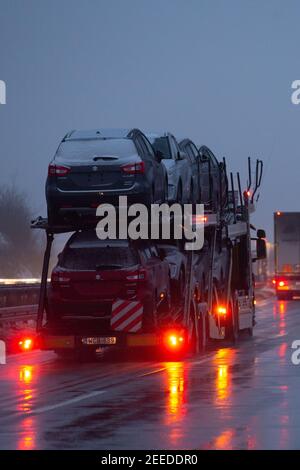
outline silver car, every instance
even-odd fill
[[[148,133],[147,137],[156,152],[160,154],[161,160],[167,171],[168,183],[168,201],[171,202],[185,203],[192,202],[194,191],[193,187],[192,168],[186,154],[180,150],[179,146],[174,136],[171,133],[167,132],[162,134]]]

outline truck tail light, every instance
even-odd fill
[[[54,164],[50,164],[48,168],[48,176],[64,176],[69,173],[71,169],[69,167],[65,166],[59,166]]]
[[[173,330],[168,330],[164,333],[163,338],[163,344],[167,350],[176,352],[177,351],[181,350],[185,347],[186,343],[186,339],[185,335],[183,331]]]
[[[218,306],[217,307],[216,312],[218,316],[220,316],[225,317],[227,314],[227,310],[226,306],[220,305]]]
[[[277,290],[289,290],[289,288],[288,284],[286,280],[285,280],[282,279],[277,281]]]
[[[32,350],[34,346],[34,342],[32,338],[30,337],[25,337],[21,339],[18,344],[21,351],[28,351]]]
[[[141,162],[136,162],[125,164],[121,166],[122,171],[127,174],[144,174],[145,172],[145,165],[144,161],[139,161]]]

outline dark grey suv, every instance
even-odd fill
[[[156,154],[146,136],[138,129],[101,129],[88,131],[73,131],[67,134],[60,144],[54,157],[49,166],[46,187],[46,193],[49,224],[63,224],[72,220],[96,214],[96,208],[102,203],[110,203],[117,206],[119,201],[118,197],[124,195],[128,196],[128,204],[139,202],[148,205],[152,203],[160,203],[165,201],[167,191],[166,182],[167,178],[165,169],[160,160],[160,156]]]

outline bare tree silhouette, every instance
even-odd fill
[[[24,192],[18,190],[15,183],[0,188],[0,277],[3,278],[23,276],[35,277],[40,275],[42,251],[40,242],[37,235],[30,229],[30,222],[32,218],[32,210]]]

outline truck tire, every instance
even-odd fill
[[[201,314],[199,319],[198,320],[198,349],[200,353],[204,353],[206,349],[207,343],[207,324],[206,326],[207,319],[206,315]]]
[[[228,320],[225,329],[225,338],[234,344],[237,342],[239,334],[238,313],[238,309],[235,295],[232,294],[230,298],[229,305],[229,311]]]
[[[202,329],[202,325],[199,325],[199,321],[198,320],[197,315],[195,315],[195,310],[194,305],[192,302],[190,309],[190,318],[188,336],[188,351],[191,355],[195,355],[202,351],[203,345],[203,340],[204,332],[202,331],[202,336],[200,341],[200,332],[199,327]]]

